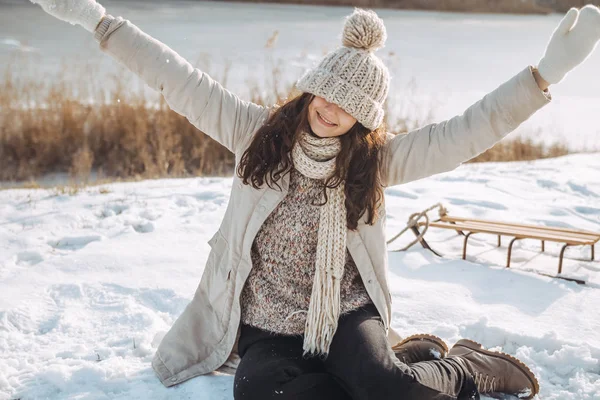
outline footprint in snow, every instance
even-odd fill
[[[115,216],[115,215],[119,215],[128,210],[130,206],[125,204],[119,203],[110,203],[108,204],[104,204],[104,206],[96,215],[99,219],[103,219]]]
[[[68,250],[73,251],[81,249],[93,242],[103,240],[103,237],[99,235],[90,235],[88,236],[64,237],[56,241],[48,241],[48,246],[49,245],[55,249],[64,250]]]
[[[43,296],[42,298],[31,302],[25,302],[16,308],[0,312],[0,332],[18,332],[28,335],[44,335],[53,330],[60,324],[60,314],[58,306],[53,299],[48,296]]]
[[[135,224],[132,224],[132,226],[136,232],[141,233],[146,233],[153,232],[155,228],[154,224],[153,223],[148,221],[149,222],[143,222]]]
[[[411,199],[413,200],[418,198],[418,195],[417,195],[413,193],[395,188],[391,189],[387,189],[385,193],[391,196],[405,198]]]
[[[506,206],[500,203],[482,200],[470,200],[455,198],[448,198],[447,200],[454,205],[469,205],[498,210],[507,210]]]
[[[600,215],[600,210],[599,208],[583,206],[578,206],[574,207],[575,210],[576,211],[582,214],[589,215]]]
[[[180,207],[187,208],[194,206],[198,201],[192,197],[190,196],[178,196],[175,200],[175,204]]]
[[[41,254],[35,251],[24,251],[16,254],[16,264],[22,266],[29,266],[37,264],[44,260]]]
[[[580,185],[570,181],[567,184],[571,190],[580,194],[587,197],[599,197],[596,193],[590,190],[584,185]]]
[[[558,183],[550,180],[541,179],[537,179],[537,181],[536,182],[539,187],[546,189],[552,189],[557,187],[558,185]]]
[[[140,217],[152,221],[159,219],[162,215],[161,213],[155,210],[149,209],[145,209],[147,210],[143,210],[140,214]]]

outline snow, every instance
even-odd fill
[[[0,399],[232,399],[233,377],[224,375],[201,376],[169,389],[162,387],[149,365],[159,341],[192,297],[201,276],[209,248],[207,242],[222,221],[231,188],[231,179],[197,178],[118,183],[88,188],[71,197],[53,189],[0,190]],[[461,259],[462,239],[453,232],[431,228],[425,237],[443,259],[415,245],[407,252],[392,252],[413,239],[408,233],[390,246],[389,276],[393,300],[392,325],[403,337],[415,333],[434,333],[451,344],[464,337],[516,356],[530,366],[541,381],[541,399],[600,399],[600,261],[589,262],[590,248],[568,248],[563,270],[565,276],[588,281],[584,286],[534,273],[555,274],[560,244],[548,243],[543,254],[538,241],[517,241],[514,247],[511,268],[505,269],[507,237],[499,249],[494,236],[472,235],[466,262]],[[388,10],[377,10],[385,22],[389,37],[382,55],[392,70],[390,97],[397,104],[396,112],[411,118],[438,100],[434,121],[453,117],[528,64],[536,64],[561,16],[497,15]],[[233,62],[227,86],[243,98],[248,98],[248,78],[269,84],[271,60],[285,60],[289,66],[281,82],[293,81],[306,67],[338,44],[341,26],[351,7],[242,4],[221,4],[213,2],[171,2],[163,5],[107,0],[102,2],[113,15],[122,15],[193,62],[204,54],[219,78],[227,59]],[[388,238],[404,227],[409,215],[441,201],[453,215],[600,231],[600,152],[531,162],[468,164],[451,172],[386,190]],[[57,21],[30,3],[0,4],[0,65],[8,65],[21,53],[31,54],[39,75],[61,68],[64,60],[96,61],[99,74],[111,74],[116,66],[81,28]],[[600,105],[600,80],[593,78],[600,65],[600,52],[596,51],[561,83],[550,88],[554,100],[513,133],[545,141],[564,140],[573,149],[600,149],[600,130],[591,117]],[[275,48],[266,52],[263,45],[276,29],[280,32]],[[409,90],[411,80],[416,79],[417,91]]]
[[[17,189],[0,191],[0,373],[0,399],[232,399],[233,376],[203,375],[169,389],[162,387],[149,364],[162,337],[190,300],[201,277],[209,248],[207,241],[219,226],[227,204],[232,182],[231,178],[194,178],[118,183],[88,188],[70,197],[52,189]],[[466,262],[461,259],[462,239],[449,231],[433,228],[425,235],[432,247],[446,256],[441,259],[416,245],[406,252],[391,251],[412,239],[408,233],[389,246],[389,275],[393,302],[392,325],[402,336],[424,332],[439,335],[451,345],[463,337],[478,341],[487,347],[508,352],[528,364],[541,381],[541,399],[599,399],[600,391],[600,263],[575,260],[589,258],[589,249],[569,248],[563,274],[589,281],[587,286],[535,274],[535,269],[553,275],[557,266],[558,244],[547,243],[544,255],[536,241],[516,242],[511,269],[504,269],[507,239],[498,250],[495,236],[475,235],[471,238]],[[409,215],[441,201],[452,214],[600,231],[600,153],[529,162],[466,164],[453,171],[386,190],[388,238],[403,228]]]

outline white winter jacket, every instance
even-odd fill
[[[209,241],[211,248],[199,285],[192,300],[160,343],[151,364],[164,386],[172,386],[199,375],[206,374],[229,365],[236,366],[240,322],[240,294],[252,267],[250,252],[252,242],[264,221],[286,195],[289,183],[289,173],[282,178],[282,192],[267,187],[257,190],[242,184],[238,176],[234,177],[228,206],[219,229]],[[184,116],[194,125],[234,153],[237,164],[256,130],[265,122],[272,108],[243,101],[202,71],[197,69],[164,44],[144,33],[131,22],[117,17],[96,34],[101,49],[139,76],[152,88],[161,92],[171,109]],[[465,110],[463,114],[438,123],[433,123],[403,135],[388,134],[381,156],[381,175],[384,186],[397,185],[451,170],[489,148],[552,100],[550,93],[539,89],[532,74],[532,67],[528,66]],[[368,225],[362,218],[356,231],[347,230],[347,247],[356,264],[369,295],[383,319],[391,346],[401,338],[390,328],[391,296],[389,291],[385,229],[385,208],[383,204],[380,217],[374,225]]]

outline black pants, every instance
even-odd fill
[[[462,364],[452,359],[446,359],[416,363],[411,365],[404,364],[397,358],[389,345],[382,320],[375,306],[370,304],[340,317],[337,329],[331,344],[329,353],[325,361],[315,357],[302,357],[303,337],[274,334],[242,323],[238,347],[241,360],[234,379],[234,400],[270,399],[319,400],[384,400],[388,399],[403,400],[424,400],[479,399],[479,395],[471,377]]]

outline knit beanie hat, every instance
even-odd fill
[[[383,22],[374,11],[355,8],[354,12],[346,18],[343,30],[342,41],[343,46],[327,54],[316,67],[305,72],[301,78],[297,81],[296,86],[299,90],[313,94],[337,105],[353,117],[368,129],[374,130],[379,127],[383,120],[384,114],[383,104],[388,94],[389,82],[389,71],[380,58],[373,53],[378,49],[383,47],[387,38],[386,30]]]

